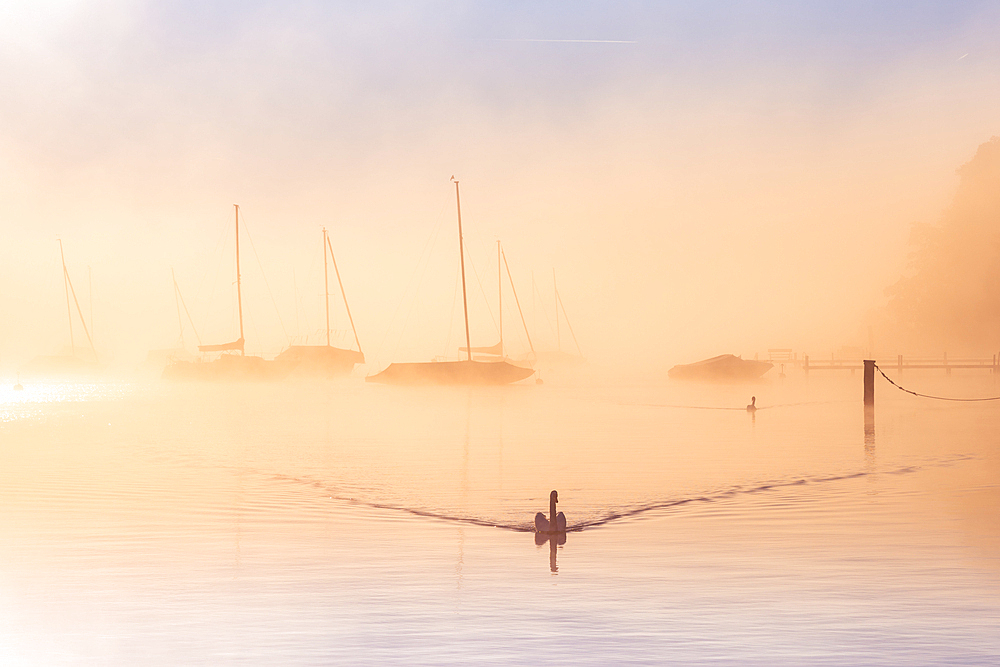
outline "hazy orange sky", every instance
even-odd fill
[[[905,267],[910,223],[936,220],[954,192],[957,168],[995,133],[1000,102],[1000,6],[988,2],[666,3],[656,2],[508,3],[379,3],[376,7],[313,2],[165,3],[64,1],[4,3],[0,11],[0,210],[4,239],[0,259],[0,368],[8,372],[35,354],[53,354],[69,342],[57,238],[63,239],[77,294],[85,299],[88,265],[93,271],[96,344],[121,367],[140,362],[148,349],[175,345],[178,333],[169,269],[172,265],[206,343],[235,339],[232,290],[232,203],[240,203],[284,327],[245,239],[247,350],[275,355],[290,341],[322,330],[320,228],[329,227],[366,355],[375,365],[456,353],[461,314],[452,318],[457,261],[452,174],[460,179],[469,252],[495,310],[495,239],[503,240],[522,302],[530,311],[532,270],[549,311],[553,267],[574,328],[589,358],[659,367],[725,352],[748,355],[776,346],[825,354],[843,344],[866,344],[865,318]],[[485,300],[470,273],[474,344],[496,342]],[[553,340],[543,319],[533,334],[544,347]],[[347,328],[338,303],[334,326]]]

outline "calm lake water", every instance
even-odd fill
[[[999,403],[943,403],[908,396],[879,380],[874,434],[864,434],[860,376],[790,377],[743,388],[643,382],[608,384],[551,378],[546,384],[470,390],[387,387],[360,382],[243,386],[150,384],[28,385],[22,393],[0,388],[0,661],[3,665],[116,664],[445,665],[449,664],[982,665],[1000,662],[1000,414]],[[1000,395],[993,375],[912,375],[902,380],[917,390],[955,396]],[[529,529],[555,488],[573,531],[563,545],[537,544]],[[743,408],[753,393],[761,409],[752,417]]]

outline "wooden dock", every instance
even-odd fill
[[[917,357],[905,358],[901,355],[897,355],[895,359],[886,359],[876,360],[877,365],[885,371],[893,370],[900,374],[907,370],[943,370],[949,375],[953,369],[971,369],[988,370],[994,374],[1000,372],[1000,356],[994,355],[990,358],[950,358],[945,354],[939,358]],[[838,359],[832,356],[829,360],[813,360],[807,355],[803,355],[801,363],[802,370],[807,374],[812,371],[841,370],[848,370],[852,372],[864,369],[864,359]]]

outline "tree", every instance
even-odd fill
[[[910,242],[912,249],[907,274],[886,290],[890,298],[888,309],[900,330],[903,340],[913,346],[943,350],[980,352],[1000,348],[1000,137],[994,137],[980,146],[972,159],[956,171],[961,179],[953,201],[936,225],[916,224],[912,229]]]

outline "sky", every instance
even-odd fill
[[[92,278],[95,343],[101,355],[123,369],[141,362],[148,350],[178,344],[172,268],[204,343],[236,338],[231,205],[238,202],[250,237],[242,239],[248,351],[271,356],[292,342],[320,342],[323,325],[321,228],[328,227],[362,344],[372,366],[455,354],[461,330],[453,174],[461,183],[462,211],[470,262],[469,295],[473,344],[496,342],[496,240],[502,241],[536,346],[554,347],[552,274],[584,354],[596,362],[655,371],[720,353],[751,355],[782,347],[823,356],[843,345],[867,345],[867,321],[886,303],[885,289],[906,269],[910,225],[937,220],[955,192],[957,168],[1000,129],[1000,5],[987,2],[501,2],[322,3],[65,1],[4,3],[0,8],[0,346],[0,371],[9,372],[36,354],[56,354],[70,338],[57,239],[63,239],[70,276],[87,312]],[[341,304],[334,299],[334,328],[341,343],[351,338]],[[511,337],[517,312],[504,305],[504,329]],[[877,340],[876,347],[894,355],[893,341]]]

